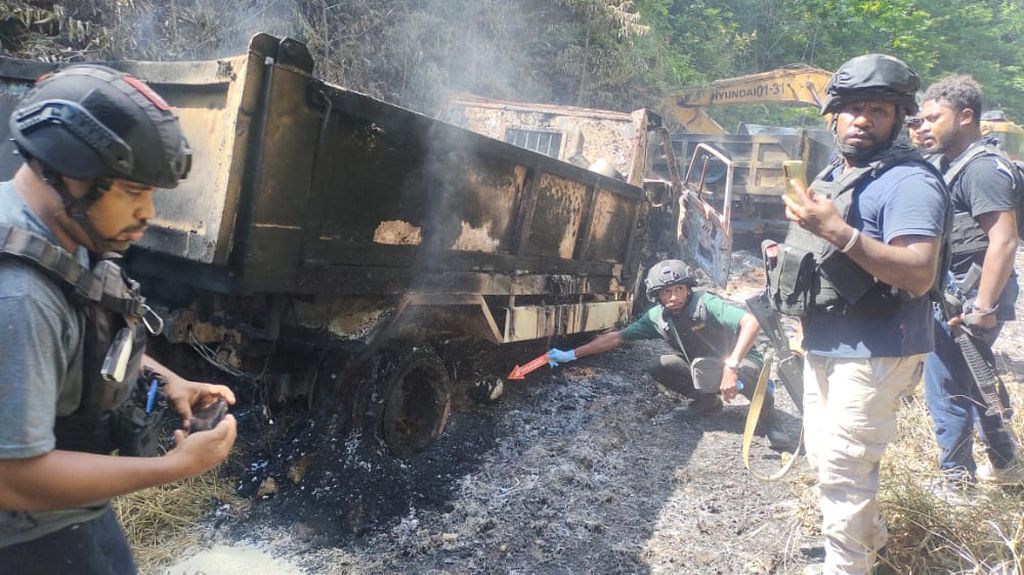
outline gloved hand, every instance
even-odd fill
[[[559,366],[557,365],[570,362],[577,359],[574,350],[565,351],[553,348],[547,352],[548,363],[552,367]]]

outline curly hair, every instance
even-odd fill
[[[953,75],[942,79],[928,87],[921,99],[922,103],[932,100],[946,102],[957,112],[970,108],[973,112],[974,123],[980,123],[982,113],[983,93],[981,85],[970,75]]]

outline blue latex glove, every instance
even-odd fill
[[[551,367],[553,367],[576,360],[575,350],[564,351],[556,348],[552,348],[547,353],[548,362]]]
[[[774,395],[775,385],[774,380],[769,379],[767,383],[768,386],[767,391],[767,395]],[[742,391],[745,386],[742,380],[737,380],[737,390]]]

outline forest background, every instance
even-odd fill
[[[885,52],[902,58],[918,71],[926,84],[950,73],[970,73],[986,87],[986,109],[1002,109],[1018,123],[1024,118],[1024,1],[1008,0],[406,0],[73,0],[62,4],[47,0],[4,0],[0,5],[0,53],[26,58],[52,60],[209,59],[243,52],[250,35],[262,31],[296,38],[308,45],[324,79],[431,115],[453,90],[490,97],[628,111],[660,102],[665,95],[715,80],[800,63],[833,70],[849,57],[869,52]],[[789,126],[820,125],[814,109],[747,105],[709,109],[709,113],[730,130],[740,121]]]

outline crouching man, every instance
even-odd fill
[[[548,352],[549,363],[553,366],[614,349],[626,341],[663,338],[678,353],[661,356],[647,369],[657,382],[674,391],[695,400],[686,408],[688,413],[698,416],[715,413],[723,409],[723,400],[729,402],[741,393],[749,399],[752,395],[764,360],[753,347],[761,328],[753,315],[726,302],[714,294],[697,289],[698,283],[684,262],[677,260],[666,260],[653,265],[646,280],[648,299],[658,303],[640,318],[622,330],[603,334],[581,347],[568,351],[553,349]],[[774,404],[774,396],[769,392],[764,401],[759,432],[767,436],[772,448],[780,449],[790,447],[789,439],[781,426]]]

